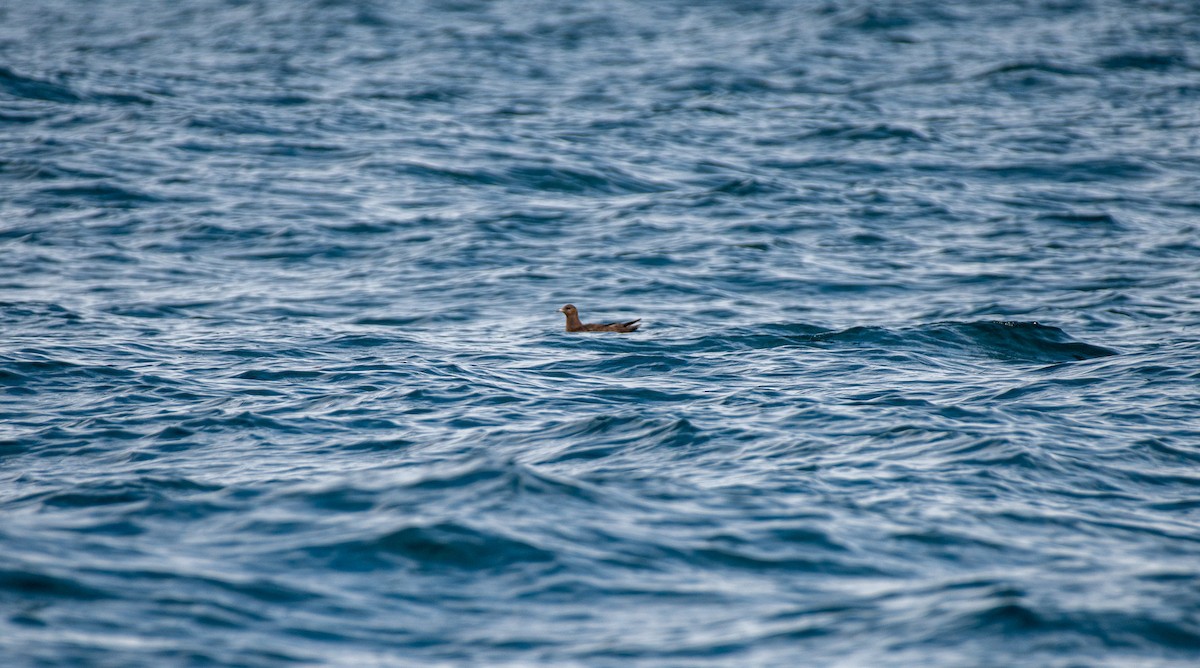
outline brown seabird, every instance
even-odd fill
[[[626,333],[636,331],[639,326],[640,318],[631,321],[602,324],[585,324],[581,323],[578,312],[575,306],[568,304],[559,309],[559,312],[564,313],[566,317],[566,332],[617,332]]]

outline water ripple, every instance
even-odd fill
[[[6,665],[795,665],[978,665],[1193,665],[1198,648],[1200,374],[1197,111],[1195,3],[776,2],[417,2],[208,0],[186,3],[47,0],[0,8],[0,651]],[[643,318],[633,335],[567,335],[557,307],[574,302],[592,323]]]

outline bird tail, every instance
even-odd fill
[[[623,326],[629,328],[629,331],[634,331],[641,326],[636,323],[640,323],[641,318],[622,323]]]

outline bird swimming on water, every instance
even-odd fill
[[[614,332],[627,333],[637,330],[641,318],[625,322],[619,322],[604,324],[596,324],[592,323],[586,324],[581,323],[577,309],[574,305],[568,304],[559,309],[559,312],[564,313],[566,317],[566,332]]]

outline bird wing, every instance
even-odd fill
[[[626,332],[630,332],[634,331],[639,327],[638,323],[641,319],[630,320],[632,321],[611,323],[604,326],[611,331]]]
[[[582,325],[578,331],[605,331],[628,332],[634,331],[640,326],[635,323],[640,322],[641,318],[625,322],[617,322],[602,324],[591,323]]]

